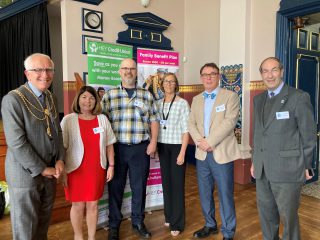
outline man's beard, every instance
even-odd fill
[[[131,85],[129,86],[135,85],[136,80],[134,79],[136,78],[126,78],[122,80],[127,84],[125,85]]]

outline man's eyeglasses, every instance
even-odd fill
[[[131,68],[123,67],[120,69],[127,72],[128,71],[134,71],[137,69],[135,68]]]
[[[207,78],[205,79],[212,78],[213,78],[219,75],[219,73],[215,72],[213,72],[209,74],[205,73],[202,73],[200,76],[203,78]]]
[[[41,74],[45,72],[47,74],[52,74],[54,73],[54,69],[50,68],[36,68],[34,69],[29,69],[26,71],[31,71],[37,73],[37,74]]]

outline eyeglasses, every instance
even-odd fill
[[[47,74],[52,74],[54,73],[54,69],[52,68],[36,68],[34,69],[29,69],[26,71],[31,71],[36,73],[40,75],[41,74],[45,72]]]
[[[120,69],[127,72],[128,71],[134,71],[137,69],[135,68],[131,68],[123,67]]]
[[[279,72],[280,70],[281,69],[277,67],[270,70],[266,70],[266,69],[261,70],[261,74],[267,74],[271,72],[273,74],[275,74]]]
[[[173,81],[165,80],[162,82],[165,84],[171,84],[169,85],[174,84],[177,82]]]
[[[202,78],[206,78],[206,79],[215,77],[219,75],[219,73],[215,72],[213,72],[209,74],[204,73],[200,75]]]

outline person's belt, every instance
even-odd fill
[[[141,143],[124,143],[118,142],[118,144],[123,145],[129,146],[133,146],[141,144],[144,144],[150,141],[148,140],[144,140],[144,141],[139,142]]]

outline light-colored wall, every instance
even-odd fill
[[[271,56],[275,56],[276,25],[276,13],[279,9],[280,0],[251,0],[252,7],[251,16],[251,30],[250,28],[251,36],[250,45],[247,47],[250,47],[250,61],[247,65],[248,70],[248,78],[252,81],[261,79],[261,77],[258,70],[261,62],[264,59]]]
[[[222,66],[238,64],[243,64],[245,59],[245,51],[246,21],[246,0],[221,0],[220,15],[220,38],[219,65]]]
[[[264,58],[275,55],[276,13],[279,8],[279,4],[280,0],[270,0],[266,1],[262,0],[220,0],[221,4],[220,11],[220,29],[219,64],[220,66],[237,64],[244,64],[245,73],[244,71],[245,82],[249,82],[254,80],[258,80],[261,78],[258,70],[260,63]]]
[[[61,20],[62,28],[63,50],[63,81],[69,81],[74,79],[74,72],[79,72],[82,77],[82,72],[87,72],[87,59],[86,55],[82,54],[82,35],[86,35],[101,36],[105,42],[115,43],[118,37],[118,32],[127,30],[127,26],[121,17],[123,14],[143,12],[150,12],[172,23],[167,31],[163,32],[165,36],[172,40],[172,46],[174,50],[183,53],[184,51],[184,0],[177,0],[173,1],[169,0],[153,1],[152,0],[148,8],[144,8],[140,3],[140,1],[126,0],[112,0],[104,1],[98,6],[80,3],[81,2],[66,0],[61,1]],[[95,9],[103,12],[103,33],[95,33],[86,31],[82,31],[82,8]],[[180,75],[183,80],[184,66],[181,65],[180,71]]]
[[[243,64],[244,72],[246,68],[246,55],[248,50],[246,47],[246,42],[250,36],[250,30],[247,29],[250,25],[251,17],[250,13],[251,1],[247,0],[221,0],[220,15],[220,38],[219,59],[220,67],[225,66],[239,64]],[[243,158],[250,158],[249,133],[250,126],[249,122],[250,122],[249,115],[247,115],[249,105],[247,104],[250,100],[250,92],[245,90],[245,86],[242,92],[242,132],[241,147]],[[246,85],[245,73],[243,76],[243,86]]]
[[[204,0],[200,2],[196,0],[152,0],[148,8],[141,7],[140,1],[126,0],[112,0],[104,1],[98,6],[67,0],[61,0],[61,7],[62,39],[63,45],[63,80],[74,80],[74,72],[79,72],[81,76],[83,71],[87,71],[87,64],[86,55],[82,54],[82,35],[102,36],[106,42],[116,43],[118,32],[128,29],[121,16],[126,13],[149,12],[159,16],[172,23],[164,34],[171,40],[174,50],[180,52],[180,83],[185,84],[199,84],[199,69],[203,63],[214,61],[219,65],[224,65],[240,63],[246,63],[246,80],[250,81],[260,79],[257,69],[262,59],[275,54],[275,35],[276,13],[278,9],[280,0]],[[81,18],[81,7],[92,9],[96,9],[103,12],[104,28],[102,34],[85,31],[82,31]]]
[[[242,113],[242,131],[242,145],[243,153],[249,155],[250,127],[251,123],[250,114],[251,111],[250,106],[250,82],[260,80],[262,79],[258,70],[262,60],[270,56],[275,56],[276,25],[276,13],[279,9],[280,0],[271,0],[267,1],[261,0],[246,0],[245,40],[244,48],[245,52],[244,53],[245,59],[244,63],[243,86],[243,98],[242,102],[243,106]]]
[[[279,7],[279,0],[272,0],[268,1],[260,0],[220,0],[220,33],[219,56],[219,65],[222,66],[238,64],[243,64],[243,80],[242,103],[242,152],[245,158],[250,157],[250,148],[249,143],[250,135],[250,90],[249,86],[251,81],[260,79],[258,67],[262,59],[266,57],[275,55],[275,40],[276,18],[276,12]]]
[[[185,57],[184,70],[184,84],[200,84],[199,71],[202,65],[208,62],[215,62],[219,65],[219,48],[220,16],[220,0],[203,0],[199,1],[195,0],[185,0],[185,14],[184,35],[185,53],[180,55]]]

